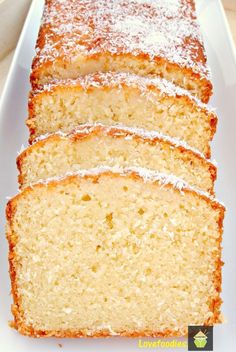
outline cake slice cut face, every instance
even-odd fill
[[[111,170],[93,170],[26,188],[8,203],[7,209],[10,270],[12,283],[14,326],[21,334],[38,337],[52,336],[67,337],[100,336],[120,335],[125,336],[181,336],[187,333],[187,325],[212,325],[220,322],[221,258],[221,238],[224,207],[213,199],[188,187],[173,177],[166,177],[143,170],[126,170],[118,173]]]
[[[75,131],[69,134],[58,133],[40,138],[37,142],[26,149],[18,156],[17,161],[19,173],[19,181],[21,188],[40,181],[39,180],[65,174],[69,172],[74,172],[81,169],[88,169],[107,165],[113,167],[126,167],[133,166],[146,168],[168,174],[173,174],[187,182],[191,185],[208,192],[213,193],[214,182],[216,178],[216,166],[213,164],[197,151],[193,150],[186,144],[155,132],[149,132],[132,128],[98,125],[83,125]]]
[[[172,137],[176,137],[185,141],[191,146],[198,149],[208,157],[210,156],[210,148],[209,144],[215,132],[217,120],[215,113],[190,95],[188,91],[179,88],[163,79],[142,77],[125,73],[108,73],[98,73],[82,77],[76,80],[55,81],[49,85],[39,86],[31,93],[29,104],[29,116],[27,122],[30,132],[30,141],[42,134],[60,131],[69,132],[80,124],[93,123],[102,123],[106,125],[121,125],[159,131]]]
[[[212,90],[204,47],[196,17],[194,0],[136,0],[132,1],[126,0],[67,0],[63,1],[55,0],[47,0],[45,6],[44,13],[38,37],[35,56],[32,67],[31,81],[33,85],[48,83],[54,78],[76,78],[80,75],[101,71],[129,72],[141,75],[161,76],[190,91],[204,102],[208,102]]]

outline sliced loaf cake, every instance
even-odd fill
[[[84,125],[69,134],[59,133],[41,137],[36,143],[26,149],[18,156],[17,161],[19,172],[19,182],[22,187],[29,185],[43,179],[64,174],[68,172],[72,172],[82,169],[89,169],[104,165],[122,167],[137,166],[154,170],[168,174],[174,174],[187,182],[191,185],[208,192],[213,193],[214,182],[216,178],[216,167],[201,154],[184,143],[156,132],[148,132],[143,130],[121,127],[98,125]]]
[[[159,131],[172,137],[176,137],[185,141],[193,147],[198,149],[208,157],[210,156],[210,142],[214,136],[217,120],[216,114],[184,90],[163,79],[154,79],[123,73],[96,73],[75,80],[55,81],[49,85],[39,86],[31,93],[29,104],[29,116],[27,122],[30,132],[30,141],[43,134],[60,131],[69,132],[80,124],[91,123],[102,123],[106,125],[123,125]]]
[[[94,337],[115,335],[128,336],[181,336],[186,334],[188,325],[212,325],[221,322],[220,310],[221,272],[221,238],[224,207],[206,194],[195,190],[172,176],[168,177],[138,169],[115,172],[110,169],[102,170],[83,171],[75,175],[38,184],[25,189],[8,203],[7,209],[10,271],[12,283],[14,321],[12,325],[23,334],[36,337],[54,336],[61,337]]]

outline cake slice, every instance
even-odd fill
[[[39,86],[31,93],[29,104],[29,116],[27,122],[30,132],[30,141],[43,134],[60,131],[69,132],[80,124],[91,123],[101,123],[108,125],[119,124],[151,130],[157,130],[172,137],[176,137],[185,141],[191,146],[200,150],[206,157],[210,157],[210,148],[209,144],[215,132],[217,120],[215,113],[206,106],[190,95],[188,91],[179,88],[165,80],[157,78],[153,79],[125,73],[108,73],[92,74],[75,80],[55,81],[49,85]]]
[[[212,88],[204,45],[201,37],[200,30],[196,17],[194,0],[115,0],[84,0],[46,0],[42,22],[39,33],[36,48],[36,55],[33,61],[31,79],[32,85],[49,83],[54,78],[76,78],[80,75],[101,71],[129,72],[141,75],[161,76],[190,91],[204,102],[208,102],[212,92]]]
[[[89,169],[105,165],[122,167],[137,166],[154,170],[168,174],[174,174],[194,186],[208,192],[213,193],[214,182],[216,178],[216,167],[200,153],[196,150],[192,150],[189,146],[184,143],[156,132],[152,132],[124,127],[107,126],[99,125],[84,125],[69,134],[58,133],[42,137],[34,144],[26,149],[18,156],[17,161],[19,173],[19,183],[22,188],[43,179],[76,171],[80,169]]]
[[[7,210],[10,270],[14,302],[12,310],[14,317],[13,326],[22,334],[37,337],[55,336],[60,337],[93,337],[117,335],[134,337],[141,336],[181,336],[187,334],[187,325],[211,325],[221,322],[220,310],[221,272],[221,238],[224,207],[214,199],[196,191],[172,176],[170,177],[138,169],[115,172],[110,169],[79,172],[75,175],[38,184],[25,189],[8,203]]]

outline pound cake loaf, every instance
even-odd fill
[[[214,112],[186,91],[163,79],[144,77],[126,73],[97,73],[81,77],[76,80],[53,81],[50,85],[39,86],[31,93],[29,101],[29,116],[27,122],[30,132],[30,141],[43,134],[56,132],[60,130],[64,132],[69,132],[80,124],[93,123],[101,123],[107,125],[121,125],[159,131],[172,137],[176,137],[186,142],[191,146],[201,151],[208,159],[210,155],[210,148],[209,143],[212,139],[216,129],[217,118]]]
[[[32,85],[49,83],[54,78],[76,78],[80,75],[101,71],[131,72],[140,75],[161,76],[190,91],[204,102],[208,102],[212,90],[204,47],[196,17],[194,0],[85,0],[46,0],[42,23],[39,33],[36,48],[36,55],[33,61],[31,79]]]
[[[156,132],[149,132],[142,130],[123,127],[96,125],[85,125],[78,128],[70,134],[59,133],[41,137],[37,142],[23,151],[17,158],[17,164],[19,172],[18,179],[21,187],[28,186],[41,180],[79,170],[80,169],[90,169],[106,165],[114,167],[125,167],[136,166],[155,170],[162,173],[173,174],[182,179],[191,185],[208,192],[213,193],[214,182],[216,178],[216,167],[201,154],[184,143]]]
[[[10,271],[12,283],[14,321],[12,325],[22,334],[37,337],[55,336],[60,337],[101,337],[115,335],[135,337],[140,336],[181,336],[187,334],[187,325],[211,325],[221,322],[220,308],[221,274],[221,238],[224,207],[214,199],[189,187],[173,176],[167,176],[141,169],[125,170],[116,173],[111,169],[98,169],[87,171],[82,171],[74,175],[37,184],[32,187],[26,188],[18,195],[9,201],[7,208]]]

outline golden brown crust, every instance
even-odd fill
[[[144,143],[145,142],[154,145],[160,142],[177,149],[188,157],[191,161],[193,157],[198,159],[205,168],[206,164],[211,175],[212,184],[208,191],[210,194],[214,195],[214,183],[216,179],[217,175],[217,169],[215,165],[209,160],[203,157],[199,154],[193,150],[185,148],[185,146],[176,144],[175,142],[158,136],[152,137],[145,136],[141,134],[136,133],[135,130],[122,128],[117,126],[110,126],[108,127],[100,124],[98,125],[80,125],[76,130],[64,135],[72,141],[80,140],[85,138],[89,138],[93,135],[98,136],[102,134],[110,136],[114,138],[124,138],[128,136],[132,137],[136,141]],[[18,181],[21,188],[25,181],[22,172],[22,168],[24,160],[34,149],[39,148],[43,146],[49,141],[55,141],[59,140],[64,137],[56,134],[52,134],[45,138],[38,141],[26,149],[20,154],[18,156],[16,160],[18,170],[19,172]]]
[[[31,327],[27,326],[23,324],[17,326],[13,323],[11,323],[11,327],[14,328],[23,335],[35,338],[45,338],[49,337],[66,338],[105,338],[117,336],[124,337],[132,338],[145,337],[161,337],[165,338],[172,337],[178,337],[187,336],[187,332],[183,332],[174,330],[156,331],[131,331],[133,332],[126,331],[122,331],[115,333],[117,334],[112,333],[108,330],[100,330],[92,333],[89,331],[84,330],[72,331],[73,330],[57,331],[53,330],[47,331],[35,330]],[[204,324],[207,325],[209,324]]]
[[[6,234],[9,245],[9,253],[8,257],[9,265],[9,271],[11,283],[11,292],[13,299],[13,303],[11,307],[11,310],[14,318],[14,322],[11,323],[11,326],[21,326],[22,322],[22,317],[23,315],[21,311],[20,304],[21,300],[19,295],[18,294],[16,271],[15,265],[17,265],[17,261],[15,251],[14,249],[17,242],[17,237],[15,233],[14,235],[12,222],[16,209],[16,204],[17,203],[13,202],[8,204],[6,209],[7,227],[7,232]]]
[[[7,237],[9,244],[9,255],[10,275],[12,286],[13,303],[12,310],[14,320],[10,325],[21,333],[21,334],[33,337],[76,337],[107,337],[114,336],[111,331],[103,330],[92,333],[80,330],[76,331],[42,331],[36,330],[31,326],[27,326],[24,322],[24,313],[21,307],[21,300],[18,293],[16,272],[17,258],[14,249],[17,242],[17,237],[13,230],[13,221],[17,206],[17,200],[22,197],[31,192],[36,188],[48,187],[48,189],[52,189],[58,186],[56,185],[68,184],[73,180],[80,183],[81,176],[77,175],[73,175],[59,180],[50,181],[48,184],[41,183],[35,184],[34,188],[28,187],[9,201],[6,208],[6,215],[8,224]],[[218,247],[214,257],[216,257],[215,262],[216,268],[213,283],[217,292],[217,296],[212,298],[209,302],[209,309],[213,312],[213,316],[206,321],[203,325],[212,325],[223,322],[221,320],[220,308],[222,301],[220,297],[221,287],[221,268],[223,263],[220,258],[221,256],[221,246],[224,214],[225,210],[224,206],[219,203],[215,200],[212,200],[202,194],[198,193],[191,189],[183,188],[181,190],[174,188],[174,192],[183,192],[190,193],[206,201],[213,209],[217,209],[219,212],[218,226],[220,235],[217,241]],[[118,335],[129,337],[172,337],[183,336],[187,334],[187,331],[165,330],[167,331],[121,331]],[[115,173],[111,171],[105,171],[98,174],[91,174],[82,176],[82,178],[89,179],[96,184],[101,177],[107,176],[116,178],[122,176],[118,173]],[[125,176],[134,179],[144,181],[142,177],[136,172],[128,172]],[[162,186],[173,189],[173,185],[169,183]],[[155,181],[152,183],[157,183],[160,181]]]
[[[76,0],[76,11],[74,11],[75,5],[75,0],[61,2],[53,0],[46,2],[44,11],[43,22],[40,29],[37,42],[37,52],[32,65],[31,82],[33,86],[41,82],[47,83],[58,74],[53,68],[58,67],[62,73],[71,67],[71,58],[81,57],[83,66],[87,72],[93,72],[93,62],[99,63],[99,70],[106,72],[111,70],[136,72],[134,68],[128,65],[122,67],[122,60],[130,62],[132,60],[137,66],[150,65],[150,74],[157,74],[158,67],[164,67],[169,75],[182,77],[176,83],[180,85],[184,77],[188,78],[193,84],[197,83],[199,91],[199,98],[207,103],[212,93],[212,85],[210,81],[205,51],[196,17],[194,0],[182,0],[179,8],[175,11],[168,5],[164,5],[160,0],[150,3],[131,3],[124,0],[117,2],[109,1],[105,7],[103,1],[97,1],[96,6],[92,0],[85,2]],[[76,76],[81,75],[82,69],[78,67]],[[133,24],[125,23],[126,19],[131,20]],[[113,63],[119,62],[115,69]]]

